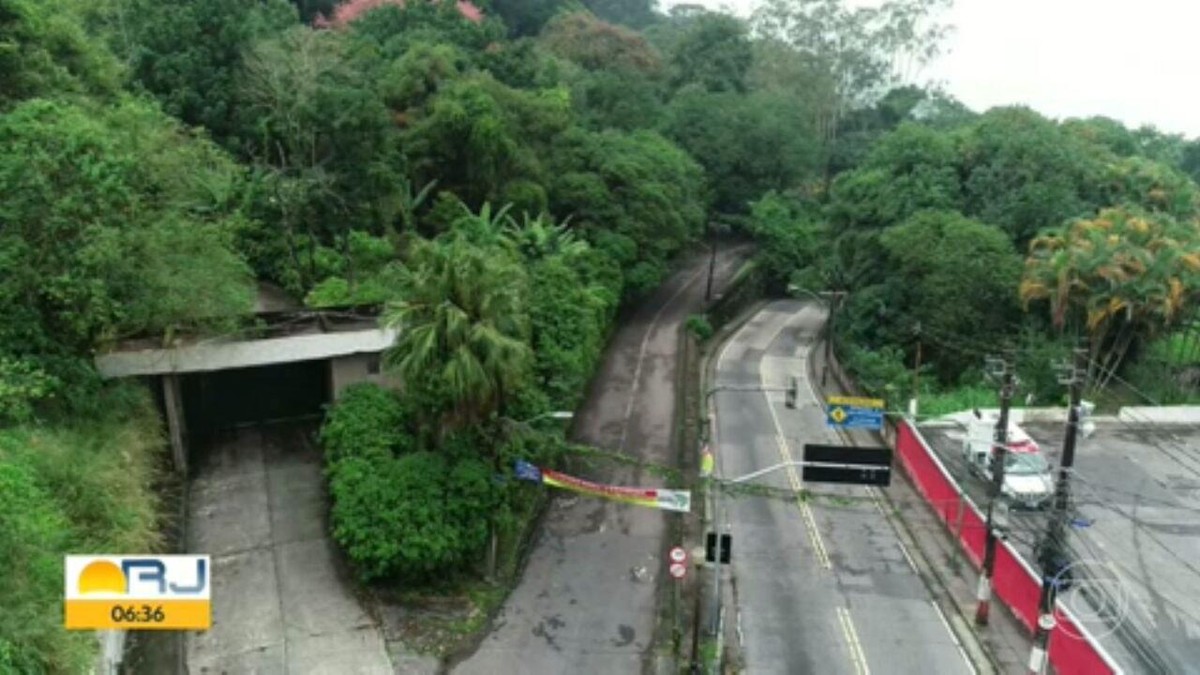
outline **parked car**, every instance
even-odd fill
[[[1032,509],[1041,509],[1050,502],[1054,491],[1054,483],[1048,463],[1036,442],[1016,424],[1010,422],[1008,428],[1002,493],[1011,506]],[[987,481],[992,481],[994,459],[992,449],[997,420],[983,417],[977,414],[977,418],[970,421],[963,445],[964,456],[971,471]]]

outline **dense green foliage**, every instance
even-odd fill
[[[1191,325],[1191,304],[1200,292],[1200,207],[1196,186],[1180,169],[1155,158],[1172,156],[1162,149],[1176,140],[1143,132],[1138,144],[1124,128],[1096,120],[1054,123],[1025,108],[1001,108],[948,127],[922,119],[917,105],[912,118],[875,142],[858,167],[837,175],[825,200],[764,198],[753,208],[751,226],[763,242],[766,269],[779,280],[804,288],[848,291],[838,327],[851,364],[869,388],[897,399],[909,396],[918,343],[923,347],[922,372],[935,376],[923,385],[934,389],[978,385],[983,357],[1008,345],[1017,349],[1028,392],[1040,400],[1057,401],[1062,390],[1045,374],[1078,338],[1086,338],[1096,372],[1092,385],[1103,388],[1131,356],[1174,328]]]
[[[400,394],[375,387],[349,389],[322,429],[333,503],[333,529],[364,579],[427,579],[442,570],[476,570],[491,534],[514,550],[537,493],[510,479],[513,458],[552,462],[561,442],[520,421],[575,408],[592,377],[619,308],[654,290],[680,257],[709,235],[754,239],[759,255],[746,269],[775,293],[842,292],[836,328],[843,355],[864,386],[897,402],[915,388],[950,406],[978,399],[982,356],[1012,343],[1026,389],[1044,402],[1062,397],[1049,365],[1086,336],[1099,384],[1128,378],[1164,400],[1184,400],[1200,387],[1200,196],[1200,142],[1099,118],[1058,122],[1021,107],[975,113],[943,93],[916,85],[916,71],[941,51],[943,0],[890,0],[860,9],[838,0],[769,0],[747,21],[685,5],[663,15],[643,0],[432,2],[171,0],[0,0],[0,392],[0,550],[18,571],[0,583],[0,671],[73,670],[88,649],[38,612],[65,547],[149,547],[154,509],[129,512],[95,476],[111,476],[133,501],[152,505],[144,463],[154,436],[137,421],[111,422],[102,412],[126,409],[96,377],[92,356],[131,337],[169,344],[212,337],[245,327],[256,282],[273,282],[315,309],[376,308],[401,336],[385,360]],[[712,328],[698,315],[688,328],[703,338]],[[107,420],[92,441],[75,430]]]

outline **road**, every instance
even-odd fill
[[[618,673],[624,675],[654,668],[653,644],[656,615],[657,586],[665,570],[662,560],[668,546],[663,537],[669,513],[597,499],[559,496],[552,505],[521,580],[504,605],[491,631],[477,651],[454,670],[461,673],[504,674]],[[709,257],[703,255],[674,275],[624,323],[613,337],[586,403],[576,416],[574,440],[660,464],[675,464],[671,451],[676,403],[678,337],[684,320],[703,305]],[[587,479],[629,485],[662,485],[661,479],[631,467],[615,467]],[[740,262],[741,251],[729,250],[718,259],[716,288],[722,288]]]
[[[726,613],[736,623],[746,673],[852,673],[970,673],[974,672],[928,592],[872,491],[862,487],[801,484],[798,470],[788,470],[755,481],[792,492],[803,486],[820,496],[805,502],[758,495],[726,497],[720,517],[733,534],[732,569],[736,612]],[[807,359],[825,318],[823,307],[799,301],[774,301],[742,327],[719,353],[715,383],[740,387],[784,387],[790,374],[799,377],[800,387],[796,410],[784,407],[783,392],[725,391],[715,394],[717,428],[715,438],[718,472],[728,479],[786,461],[799,461],[804,443],[843,444],[826,425],[823,410],[809,376]]]
[[[187,673],[344,673],[385,675],[394,671],[377,624],[357,598],[352,578],[341,566],[336,546],[329,538],[325,517],[327,506],[320,452],[312,441],[313,425],[299,423],[255,426],[228,432],[203,453],[189,490],[188,550],[213,555],[213,624],[211,630],[186,634]]]

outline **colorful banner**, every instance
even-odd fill
[[[552,470],[542,469],[522,460],[516,460],[515,471],[517,478],[594,496],[606,498],[625,503],[678,512],[690,512],[691,491],[654,488],[639,488],[623,487],[600,484],[574,477]]]

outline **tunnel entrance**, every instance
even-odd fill
[[[208,445],[216,435],[239,427],[285,421],[314,420],[319,418],[328,402],[331,388],[329,362],[325,360],[304,361],[182,375],[180,384],[186,427],[197,448]]]

